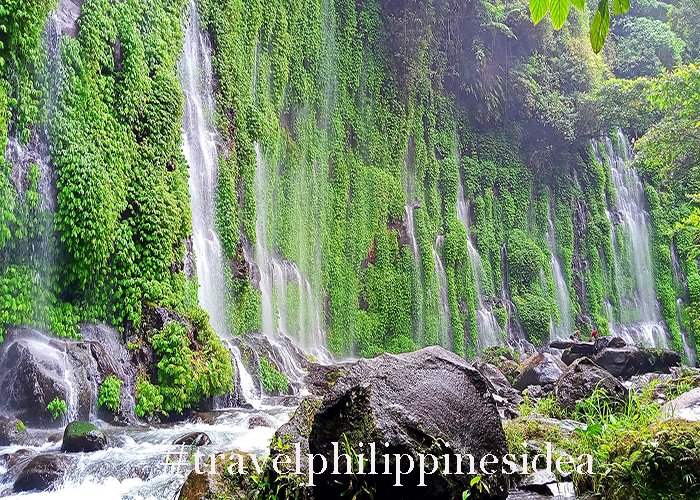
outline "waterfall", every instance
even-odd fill
[[[254,255],[250,256],[257,266],[260,274],[259,287],[261,294],[262,331],[272,343],[278,345],[282,353],[290,356],[284,363],[294,368],[292,374],[302,375],[302,370],[294,362],[284,346],[280,342],[280,334],[293,337],[320,359],[328,359],[327,354],[324,349],[324,331],[321,320],[322,316],[319,301],[309,280],[296,263],[283,259],[274,252],[268,240],[268,167],[260,144],[256,142],[254,146],[256,157],[255,189],[256,201],[256,239]],[[296,288],[296,315],[289,301]]]
[[[435,244],[432,248],[433,257],[437,278],[440,296],[439,332],[442,337],[441,344],[446,347],[452,349],[454,345],[453,335],[450,318],[451,318],[450,309],[447,291],[447,278],[444,266],[440,257],[440,251],[444,246],[444,235],[438,235]]]
[[[217,155],[216,132],[213,125],[214,102],[210,44],[206,36],[201,32],[195,0],[189,0],[189,24],[185,31],[184,50],[178,67],[185,99],[183,132],[183,151],[190,169],[189,188],[191,199],[193,248],[197,261],[198,297],[200,305],[209,315],[212,328],[227,346],[231,354],[236,371],[239,375],[242,394],[249,401],[256,399],[252,379],[243,366],[239,350],[231,338],[227,319],[226,284],[223,250],[215,228],[215,198],[217,186]]]
[[[615,321],[615,316],[610,304],[606,304],[612,332],[634,343],[657,347],[667,347],[667,330],[661,319],[660,309],[656,294],[656,288],[653,273],[649,229],[649,215],[646,210],[643,185],[636,171],[631,165],[632,155],[630,145],[622,131],[618,129],[616,144],[608,137],[603,140],[604,156],[598,144],[594,142],[594,151],[601,164],[606,159],[610,169],[616,201],[606,212],[612,228],[611,234],[616,282],[618,286],[618,302],[620,306],[620,321]]]
[[[687,362],[689,366],[695,366],[697,361],[696,354],[688,338],[688,332],[683,328],[682,315],[682,311],[684,306],[682,298],[678,298],[676,302],[676,320],[680,330],[686,362]]]
[[[477,341],[477,349],[480,353],[487,347],[499,345],[504,342],[504,335],[500,325],[492,310],[484,301],[484,286],[483,282],[485,275],[485,271],[481,257],[473,243],[470,232],[469,209],[466,200],[462,183],[460,178],[458,193],[458,218],[465,228],[467,235],[467,245],[475,292],[477,329],[478,336]]]
[[[551,202],[548,207],[548,220],[547,243],[551,254],[550,265],[554,282],[554,295],[559,313],[559,323],[552,325],[552,333],[551,337],[568,338],[573,330],[573,319],[571,309],[571,301],[568,287],[556,246],[556,234],[552,216]]]

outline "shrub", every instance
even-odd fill
[[[163,398],[158,387],[152,384],[144,377],[139,377],[136,386],[136,403],[134,412],[137,417],[152,416],[156,413],[162,411],[163,403]]]
[[[261,356],[259,360],[260,371],[260,375],[264,390],[269,393],[285,393],[288,389],[289,382],[287,377],[278,371],[276,367],[269,361],[265,357]]]
[[[121,390],[124,383],[115,376],[110,374],[103,382],[100,388],[98,401],[98,405],[116,413],[120,410],[121,402]]]
[[[510,282],[514,291],[523,291],[538,279],[540,271],[543,267],[546,260],[542,251],[533,240],[520,230],[515,230],[509,235],[507,246],[507,257],[509,268]]]
[[[540,345],[547,341],[549,337],[551,314],[550,304],[547,300],[540,296],[532,293],[526,293],[522,296],[517,296],[513,298],[516,305],[519,319],[531,342],[535,345]]]
[[[67,406],[66,401],[56,397],[47,405],[47,411],[51,414],[53,421],[63,417],[67,414],[68,410]]]

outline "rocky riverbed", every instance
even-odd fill
[[[8,338],[0,355],[0,375],[5,393],[0,424],[0,496],[134,498],[243,498],[254,492],[267,499],[272,492],[298,498],[337,498],[372,493],[381,498],[460,498],[468,491],[471,498],[537,498],[541,495],[569,498],[595,490],[598,477],[569,472],[500,471],[485,475],[445,473],[442,465],[423,478],[419,475],[421,456],[496,456],[545,453],[548,441],[561,452],[585,451],[584,440],[595,438],[592,424],[580,403],[594,399],[604,408],[628,408],[630,398],[645,397],[643,407],[659,409],[653,425],[686,436],[699,434],[700,406],[700,370],[680,367],[680,358],[670,351],[635,348],[616,338],[603,338],[595,342],[556,342],[546,348],[520,354],[503,346],[487,350],[481,358],[471,363],[439,347],[398,355],[385,354],[373,359],[322,364],[297,349],[289,350],[287,339],[252,338],[239,344],[243,352],[261,352],[292,380],[287,390],[251,400],[228,399],[238,407],[218,408],[214,401],[202,401],[202,411],[144,421],[133,416],[133,404],[125,403],[123,413],[106,419],[97,409],[95,394],[100,380],[116,371],[131,385],[135,370],[126,351],[111,348],[109,340],[98,341],[90,336],[79,342],[51,339],[35,332]],[[384,447],[376,453],[378,470],[404,466],[401,489],[395,486],[395,475],[335,475],[319,469],[322,460],[332,464],[335,443],[358,464],[362,444],[379,443]],[[224,463],[234,453],[249,461],[261,457],[261,471],[254,474],[210,474],[211,456]],[[43,407],[56,397],[77,401],[62,421],[52,421]],[[275,469],[264,456],[290,455],[289,474]],[[687,474],[697,474],[700,456],[690,453]],[[201,452],[202,474],[193,470],[196,451]],[[307,485],[310,469],[314,469],[314,488]],[[601,413],[601,427],[611,425]],[[415,467],[407,472],[407,461],[409,456]],[[260,389],[261,381],[255,376],[254,385]]]

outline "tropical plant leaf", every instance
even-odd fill
[[[570,9],[570,0],[551,0],[550,7],[550,15],[554,28],[557,30],[561,29],[565,23],[568,17]],[[614,0],[617,1],[622,1],[620,0]]]
[[[571,0],[571,5],[572,3],[574,7],[581,11],[583,11],[585,7],[585,0]]]
[[[591,24],[590,35],[591,45],[594,52],[598,53],[601,51],[609,32],[610,22],[610,13],[608,0],[601,0],[598,7]]]
[[[630,0],[613,0],[613,15],[620,15],[626,13],[630,8]]]
[[[530,0],[529,2],[532,19],[536,26],[545,16],[549,8],[549,0]]]

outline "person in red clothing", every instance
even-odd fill
[[[599,334],[598,330],[596,329],[594,329],[591,333],[590,338],[592,339],[590,340],[595,340],[598,338]]]

